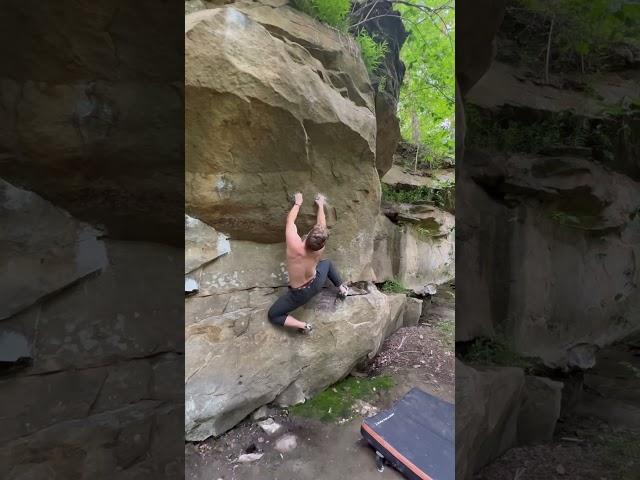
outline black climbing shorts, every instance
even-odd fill
[[[277,325],[283,325],[288,315],[293,311],[306,303],[318,293],[323,287],[328,279],[337,287],[341,285],[342,281],[335,268],[329,260],[321,260],[316,267],[316,276],[310,284],[304,287],[298,288],[291,288],[272,305],[268,312],[268,317],[270,322]]]

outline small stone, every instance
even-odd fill
[[[264,443],[265,440],[264,437],[259,437],[258,440],[259,443]]]
[[[565,468],[561,465],[558,465],[556,468],[556,472],[561,475],[564,475],[566,472]]]
[[[251,418],[255,421],[266,419],[268,415],[268,409],[266,405],[259,408],[255,411],[253,413]]]
[[[280,452],[285,453],[289,452],[293,450],[297,447],[297,436],[290,434],[288,434],[283,436],[276,441],[275,449]]]
[[[268,434],[271,435],[277,432],[281,427],[281,425],[280,425],[273,420],[273,418],[269,418],[269,419],[259,422],[258,424],[262,429],[264,431]]]
[[[242,463],[248,463],[259,460],[265,454],[263,453],[253,453],[249,454],[244,454],[239,456],[237,460],[237,462]]]

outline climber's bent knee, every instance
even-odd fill
[[[288,315],[288,313],[283,314],[279,312],[274,311],[273,306],[268,312],[268,318],[271,323],[275,325],[282,326],[283,326]]]

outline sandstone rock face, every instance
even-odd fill
[[[438,188],[438,183],[447,182],[454,182],[455,178],[455,171],[446,169],[431,171],[429,176],[417,175],[407,172],[399,165],[393,165],[382,178],[382,183],[398,188],[402,188],[409,189],[413,187],[423,187]]]
[[[403,325],[407,326],[414,326],[418,324],[423,312],[423,300],[415,298],[409,297],[406,300],[406,302]]]
[[[603,168],[585,158],[561,157],[510,156],[506,158],[467,152],[467,170],[479,185],[501,192],[512,200],[506,205],[491,201],[482,188],[461,188],[462,195],[471,195],[470,203],[478,207],[478,218],[491,218],[490,222],[475,225],[476,258],[490,260],[474,283],[469,277],[459,284],[461,302],[467,301],[467,293],[477,291],[476,298],[481,309],[476,306],[472,318],[466,318],[462,307],[457,330],[458,341],[480,335],[490,335],[499,324],[515,349],[525,355],[540,357],[547,365],[557,367],[577,366],[578,350],[589,351],[621,339],[640,328],[638,312],[640,301],[635,284],[639,274],[633,260],[639,253],[640,225],[634,212],[640,207],[640,185],[627,177]],[[498,258],[481,251],[484,238],[502,247]],[[474,220],[461,215],[458,220],[459,239],[466,243],[465,228]],[[473,254],[466,245],[460,253],[460,261]]]
[[[626,429],[640,429],[640,384],[638,380],[640,372],[640,359],[637,354],[640,343],[640,335],[636,334],[614,345],[602,349],[596,356],[594,368],[584,374],[584,385],[585,389],[575,407],[575,411],[579,414],[599,418],[613,426]]]
[[[529,79],[527,70],[517,68],[505,63],[496,61],[466,95],[467,100],[475,105],[493,109],[506,106],[524,107],[551,112],[563,112],[570,111],[577,115],[594,118],[604,118],[608,116],[606,108],[618,106],[623,98],[637,98],[640,94],[640,85],[635,78],[627,78],[624,74],[614,73],[600,74],[587,77],[577,74],[573,78],[563,75],[563,81],[585,82],[594,90],[589,96],[582,91],[575,91],[559,88],[562,85],[544,85]]]
[[[17,188],[0,178],[0,216],[4,225],[2,238],[0,238],[0,262],[3,266],[0,272],[0,321],[24,309],[43,297],[53,293],[105,267],[107,263],[106,249],[102,241],[98,240],[99,231],[87,224],[77,221],[67,213],[29,191]],[[39,231],[48,233],[44,236],[33,233]]]
[[[183,447],[174,440],[182,438],[184,398],[176,388],[183,376],[182,299],[175,289],[176,274],[182,271],[183,149],[182,45],[180,35],[166,35],[182,23],[182,6],[173,2],[161,6],[150,0],[128,3],[81,0],[71,3],[7,2],[0,17],[0,52],[5,62],[0,68],[0,346],[2,368],[0,408],[7,413],[0,420],[0,479],[82,478],[107,479],[171,479],[183,474]]]
[[[562,393],[563,384],[546,378],[526,375],[523,396],[523,400],[518,417],[518,445],[542,443],[551,441],[561,409]]]
[[[195,297],[187,301],[186,352],[186,440],[195,441],[223,433],[260,406],[274,401],[286,405],[298,403],[347,375],[358,362],[376,353],[385,337],[404,324],[404,295],[385,296],[373,287],[369,294],[349,297],[342,303],[335,303],[335,291],[326,289],[304,307],[293,313],[299,320],[313,322],[316,329],[309,337],[273,326],[268,322],[266,312],[278,296],[272,289],[261,289],[204,297]]]
[[[185,274],[190,272],[212,261],[221,256],[230,252],[230,245],[226,235],[218,232],[213,228],[198,220],[185,214]]]
[[[96,228],[85,224],[31,192],[2,182],[7,223],[6,235],[11,241],[14,265],[12,283],[25,278],[24,296],[14,295],[24,301],[24,306],[0,322],[0,348],[3,362],[14,369],[5,371],[1,382],[3,410],[8,413],[0,422],[0,477],[5,478],[48,478],[52,469],[68,479],[87,471],[96,478],[113,478],[117,469],[127,469],[127,475],[153,474],[157,478],[170,478],[182,470],[181,451],[172,450],[170,439],[181,434],[182,395],[173,395],[171,386],[182,380],[181,325],[169,319],[181,317],[182,304],[166,292],[175,286],[175,276],[167,275],[166,258],[174,258],[173,272],[181,270],[182,251],[166,245],[112,240],[96,240]],[[43,258],[45,265],[30,267],[25,260]],[[20,251],[30,255],[21,258]],[[48,464],[43,471],[43,458]]]
[[[394,279],[399,269],[401,229],[386,216],[381,214],[377,220],[374,233],[374,243],[373,268],[375,281],[379,283]]]
[[[516,445],[517,439],[518,415],[520,409],[522,392],[524,384],[524,375],[522,369],[507,367],[484,367],[478,370],[456,360],[456,479],[469,480],[475,472],[508,449]]]
[[[374,264],[374,272],[378,282],[394,278],[410,289],[421,291],[426,285],[447,283],[455,278],[455,241],[454,234],[455,218],[451,214],[431,205],[423,204],[389,204],[383,206],[383,213],[398,224],[379,221],[375,244],[377,260]],[[384,260],[389,252],[394,252],[393,261]]]
[[[15,185],[25,186],[84,222],[104,226],[111,238],[156,241],[160,238],[182,245],[182,238],[165,238],[180,228],[176,223],[183,209],[183,128],[175,119],[183,116],[182,77],[183,54],[181,38],[165,34],[170,25],[179,23],[182,12],[180,3],[158,8],[154,2],[146,0],[125,5],[109,2],[96,3],[83,0],[74,4],[72,13],[56,4],[16,2],[6,6],[5,14],[1,20],[2,56],[7,63],[0,71],[0,125],[0,146],[3,178]],[[22,35],[23,22],[14,22],[14,18],[24,18],[34,29],[27,42],[18,50],[10,39]],[[145,226],[138,220],[143,214],[146,220]]]
[[[373,240],[370,232],[361,226],[375,223],[380,195],[380,187],[375,165],[376,124],[373,94],[364,65],[346,39],[303,14],[287,7],[275,9],[264,5],[244,5],[200,11],[186,17],[186,207],[189,214],[238,240],[249,240],[262,243],[283,242],[283,226],[291,195],[298,190],[306,194],[307,202],[302,206],[300,229],[307,229],[314,223],[313,197],[318,190],[329,198],[328,225],[333,230],[331,243],[342,247],[333,252],[333,259],[347,277],[371,279],[370,258]],[[360,252],[368,252],[370,257],[354,262]],[[210,49],[211,44],[225,45],[219,49]],[[337,85],[333,83],[338,73],[341,80]]]

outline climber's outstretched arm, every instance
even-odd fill
[[[287,246],[295,248],[302,246],[302,241],[298,233],[295,221],[299,212],[300,206],[303,200],[302,198],[302,194],[298,192],[294,195],[295,202],[293,206],[288,214],[286,224],[285,235]]]
[[[317,219],[316,223],[325,227],[326,227],[326,223],[324,207],[326,199],[324,195],[320,194],[317,194],[316,199],[316,204],[318,208],[317,215]]]

